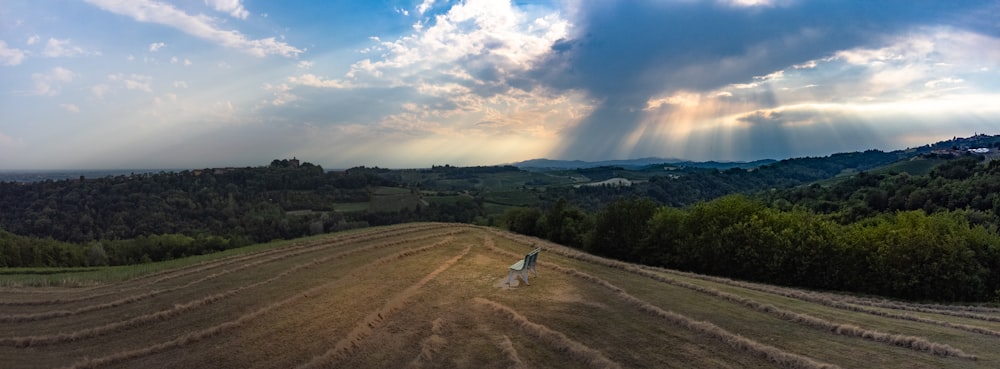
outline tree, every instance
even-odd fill
[[[632,197],[628,199],[620,199],[610,204],[597,214],[594,229],[594,235],[585,244],[585,249],[590,252],[621,260],[632,261],[639,259],[642,248],[642,243],[648,238],[648,222],[653,216],[657,209],[656,203],[649,199]]]
[[[105,266],[109,264],[109,260],[108,256],[103,247],[100,243],[94,242],[87,251],[87,266]]]

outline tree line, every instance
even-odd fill
[[[774,284],[817,289],[847,291],[916,300],[959,301],[998,301],[1000,294],[1000,236],[983,225],[970,224],[964,211],[943,211],[929,214],[922,210],[883,213],[857,222],[842,224],[825,215],[801,208],[782,210],[767,206],[764,202],[741,195],[730,195],[684,208],[662,206],[647,198],[623,198],[592,214],[561,201],[547,211],[534,208],[513,209],[505,215],[503,225],[512,231],[540,237],[614,259],[713,275]]]

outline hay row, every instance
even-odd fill
[[[953,357],[972,360],[976,360],[977,356],[966,353],[949,345],[933,342],[925,338],[908,335],[884,333],[850,324],[832,322],[824,319],[780,308],[771,304],[766,304],[749,298],[726,292],[710,287],[698,285],[670,278],[642,269],[631,264],[608,260],[595,259],[590,260],[602,265],[625,271],[660,282],[687,289],[742,305],[751,309],[777,317],[781,319],[841,335],[869,340],[945,357]],[[567,250],[550,249],[559,255]],[[584,256],[576,255],[578,259]]]
[[[944,321],[907,314],[894,313],[842,302],[839,298],[817,293],[733,280],[726,278],[710,276],[662,268],[644,266],[638,267],[617,261],[588,254],[563,246],[523,236],[493,231],[497,235],[522,244],[544,244],[543,249],[574,259],[596,264],[625,269],[653,270],[659,272],[718,283],[736,287],[767,293],[814,303],[829,307],[887,318],[941,326],[954,329],[995,337],[1000,337],[1000,331],[978,326]]]
[[[980,313],[997,313],[990,308],[970,306],[964,307],[959,307],[944,305],[932,305],[916,304],[883,300],[877,300],[857,298],[848,296],[844,296],[839,300],[849,303],[866,306],[906,311],[937,314],[993,322],[1000,322],[1000,316],[990,315],[985,315]]]
[[[851,304],[822,294],[763,285],[689,273],[659,268],[647,268],[665,273],[678,275],[715,282],[741,288],[763,292],[814,303],[829,307],[887,318],[940,326],[988,336],[1000,338],[1000,331],[979,326],[945,321],[904,313],[896,313],[859,305]]]
[[[65,297],[45,300],[13,301],[0,301],[0,306],[32,306],[53,305],[71,303],[94,299],[139,288],[146,285],[150,285],[215,268],[249,260],[256,259],[272,255],[305,248],[319,250],[328,248],[368,237],[368,241],[403,235],[433,229],[442,228],[443,225],[422,225],[416,226],[403,227],[397,231],[387,232],[372,234],[368,232],[348,235],[341,237],[310,242],[298,242],[289,247],[276,248],[247,254],[237,255],[175,269],[170,269],[153,273],[134,279],[129,282],[135,282],[159,276],[160,278],[139,285],[108,292],[91,295],[87,295],[69,298]],[[120,287],[120,283],[113,286]]]
[[[609,359],[599,351],[571,339],[561,332],[552,329],[540,324],[531,321],[513,309],[499,303],[480,297],[475,297],[472,301],[475,306],[487,308],[495,315],[515,324],[519,328],[529,335],[536,338],[544,344],[559,351],[568,353],[573,358],[596,368],[621,368],[620,364]]]
[[[737,335],[706,321],[699,321],[674,312],[665,310],[642,300],[628,293],[624,290],[600,278],[571,269],[550,263],[544,263],[547,268],[588,281],[609,290],[620,299],[644,312],[667,321],[671,323],[718,340],[729,346],[749,353],[788,368],[807,368],[811,369],[828,368],[840,368],[836,365],[820,362],[808,357],[793,353]],[[496,247],[489,247],[493,250],[506,254],[512,254]]]
[[[156,322],[168,320],[181,314],[219,301],[244,291],[276,281],[294,272],[355,254],[388,247],[399,244],[398,242],[384,244],[377,244],[345,251],[291,267],[283,272],[268,279],[181,304],[176,304],[171,308],[139,316],[126,320],[71,332],[64,332],[48,335],[0,338],[0,346],[26,347],[43,346],[61,343],[72,342],[107,334],[132,329]]]
[[[313,251],[314,250],[297,250],[239,266],[239,267],[218,272],[183,285],[148,292],[105,303],[90,305],[71,310],[61,310],[31,313],[27,314],[0,315],[0,322],[8,323],[13,322],[29,322],[76,315],[103,309],[112,308],[148,299],[162,294],[184,289],[202,283],[209,280],[259,265],[296,256]],[[443,234],[432,234],[419,237],[400,240],[396,242],[381,245],[381,247],[439,237]]]
[[[639,269],[629,271],[657,281],[684,288],[743,305],[754,310],[772,315],[781,319],[846,336],[855,337],[946,357],[954,357],[973,360],[977,359],[976,355],[967,354],[961,350],[946,344],[936,343],[925,338],[908,335],[886,333],[867,329],[850,324],[836,323],[820,318],[779,308],[773,305],[761,303],[752,299],[725,292],[709,287],[697,285],[669,278]]]
[[[345,277],[359,271],[376,267],[444,245],[453,241],[453,236],[449,238],[424,247],[402,251],[379,259],[354,269],[341,277],[261,308],[241,316],[234,320],[226,322],[204,329],[186,334],[175,339],[139,349],[119,352],[96,358],[85,358],[65,368],[67,369],[79,369],[96,368],[115,364],[159,353],[167,350],[186,346],[240,327],[269,312],[291,304],[310,295],[316,295],[323,291],[343,282]]]
[[[507,369],[528,369],[527,365],[520,358],[509,336],[504,335],[498,344],[502,354],[508,363]]]
[[[393,313],[405,307],[407,301],[417,294],[421,288],[438,275],[451,267],[468,254],[471,249],[471,245],[465,248],[461,254],[444,262],[437,268],[420,280],[389,299],[383,307],[370,313],[363,319],[344,337],[335,344],[334,348],[330,349],[324,353],[313,358],[297,368],[310,368],[325,367],[343,357],[349,355],[362,344],[365,339]]]
[[[422,340],[420,346],[421,348],[419,353],[409,364],[406,368],[419,369],[425,367],[432,363],[436,354],[446,347],[448,341],[442,335],[442,329],[443,321],[440,317],[431,322],[431,334]]]

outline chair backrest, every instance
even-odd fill
[[[525,260],[525,266],[528,267],[535,265],[537,258],[538,254],[541,250],[540,249],[536,249],[526,255]]]

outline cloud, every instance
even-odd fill
[[[28,45],[33,45],[39,41],[40,41],[40,37],[37,35],[30,35],[26,41],[27,46]]]
[[[73,104],[61,104],[58,106],[64,110],[73,113],[79,113],[80,109],[77,105]]]
[[[233,17],[245,20],[248,17],[249,13],[244,7],[240,0],[205,0],[206,4],[211,5],[215,10],[227,13]]]
[[[172,5],[153,0],[85,0],[106,11],[130,17],[136,21],[166,25],[193,36],[227,47],[242,50],[254,56],[263,57],[269,55],[280,55],[286,57],[295,57],[305,51],[277,40],[273,37],[258,39],[250,39],[245,35],[237,31],[220,29],[216,24],[216,19],[205,15],[190,15]]]
[[[434,5],[435,1],[436,0],[424,0],[421,4],[417,6],[417,12],[422,15]]]
[[[932,80],[925,83],[924,86],[930,88],[935,88],[944,85],[949,85],[960,84],[964,82],[964,80],[960,78],[945,77],[943,78]]]
[[[924,63],[900,64],[919,54],[931,59],[927,43],[919,39],[905,40],[896,37],[910,32],[933,33],[922,26],[951,21],[981,5],[973,4],[935,3],[925,7],[902,3],[883,4],[876,10],[856,4],[793,1],[751,2],[724,1],[722,6],[708,2],[672,1],[627,1],[592,3],[580,8],[570,35],[554,45],[545,62],[534,67],[531,76],[552,88],[582,91],[590,98],[600,102],[593,114],[568,133],[554,157],[582,159],[602,159],[655,151],[671,135],[693,134],[701,125],[710,130],[721,126],[709,116],[725,116],[784,104],[786,99],[793,101],[825,98],[859,100],[862,94],[877,98],[899,97],[909,93],[926,93],[923,84],[937,78]],[[700,95],[702,106],[684,109],[663,99],[677,96],[684,92]],[[946,46],[944,42],[933,42],[933,50],[959,49],[958,45]],[[711,105],[723,110],[709,114]],[[684,121],[688,116],[705,120]]]
[[[50,57],[71,57],[88,54],[85,50],[80,47],[71,45],[71,41],[68,39],[58,40],[60,39],[50,38],[47,42],[42,54],[43,56]]]
[[[173,85],[175,88],[185,88],[185,89],[189,87],[188,83],[185,81],[175,81],[174,80]]]
[[[331,80],[320,77],[313,74],[303,74],[297,77],[289,77],[288,81],[293,84],[310,87],[323,88],[334,88],[338,89],[351,87],[354,85],[338,80]]]
[[[314,64],[313,62],[304,60],[297,63],[296,66],[301,69],[307,69],[311,68]]]
[[[45,74],[39,73],[32,74],[32,80],[34,84],[34,88],[30,93],[34,95],[55,96],[61,93],[61,85],[67,83],[72,82],[76,76],[74,72],[62,67],[55,67],[50,72]]]
[[[111,90],[111,86],[106,84],[99,84],[91,87],[91,91],[97,98],[102,99],[103,99],[106,94]]]
[[[147,76],[134,74],[126,75],[120,73],[107,76],[111,81],[120,82],[124,85],[124,87],[130,90],[137,90],[152,93],[153,91],[151,86],[152,82],[152,76]]]
[[[0,64],[7,66],[14,66],[19,65],[23,61],[25,56],[25,52],[21,50],[14,48],[9,48],[5,41],[0,40]]]
[[[162,42],[154,42],[156,43],[151,43],[149,46],[149,51],[152,52],[156,52],[165,46],[166,46],[166,44]]]
[[[288,84],[282,83],[277,85],[265,84],[264,89],[272,93],[274,97],[270,101],[266,101],[266,103],[276,106],[281,106],[299,99],[298,97],[290,92],[292,88]]]

